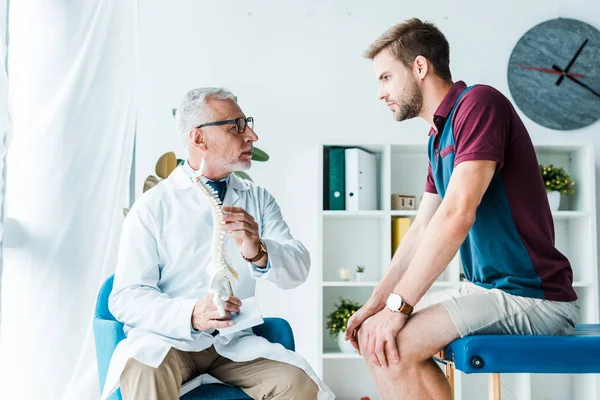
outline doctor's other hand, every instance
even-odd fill
[[[350,342],[354,348],[360,351],[358,341],[358,331],[363,322],[383,309],[385,305],[385,301],[377,297],[372,296],[363,307],[362,307],[353,314],[348,321],[345,336],[345,340]]]
[[[260,239],[258,223],[255,221],[254,217],[247,212],[243,208],[232,206],[224,206],[223,209],[225,212],[223,218],[226,223],[223,229],[232,237],[244,257],[252,258],[259,253],[259,239]]]
[[[234,322],[230,320],[232,312],[239,313],[242,304],[239,298],[232,296],[225,302],[225,316],[221,317],[212,299],[213,295],[209,294],[194,305],[191,321],[193,328],[198,331],[204,331],[212,329],[217,329],[231,326]]]

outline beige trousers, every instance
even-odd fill
[[[235,362],[219,355],[212,346],[202,352],[185,352],[172,348],[158,368],[150,367],[134,359],[129,359],[120,378],[121,393],[124,400],[177,400],[183,383],[203,373],[207,373],[225,383],[238,387],[254,399],[299,399],[308,400],[317,398],[318,388],[314,381],[301,369],[291,365],[262,358],[247,362]]]

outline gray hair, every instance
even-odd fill
[[[189,132],[194,128],[204,123],[211,122],[206,120],[210,117],[210,107],[208,107],[208,100],[214,99],[217,100],[226,100],[230,99],[237,103],[237,97],[225,88],[206,87],[191,90],[186,94],[180,106],[177,110],[175,117],[176,127],[183,141],[184,148],[188,154],[191,143]]]

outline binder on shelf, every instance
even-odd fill
[[[406,234],[411,225],[412,221],[411,218],[405,217],[401,217],[397,218],[392,218],[392,256],[394,255],[400,243]]]
[[[352,148],[350,149],[345,149],[345,157],[346,209],[350,211],[369,210],[377,210],[377,161],[375,155],[359,148]]]
[[[341,147],[324,147],[324,169],[325,175],[324,180],[324,205],[323,203],[324,210],[346,210],[345,199],[345,148]]]

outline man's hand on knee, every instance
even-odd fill
[[[360,353],[360,349],[358,337],[359,337],[359,329],[363,322],[383,309],[385,305],[385,301],[381,297],[372,296],[367,303],[352,315],[348,321],[345,336],[345,340],[350,342]]]
[[[359,332],[361,353],[366,360],[374,365],[386,367],[390,364],[400,362],[400,357],[396,339],[401,330],[404,326],[408,318],[405,314],[392,312],[386,309],[384,309],[368,319],[363,324]]]

